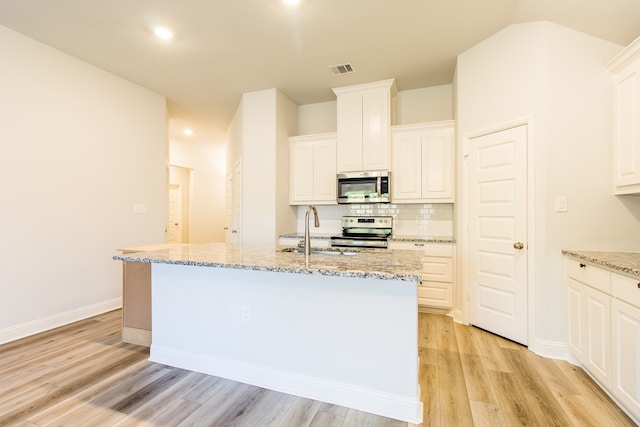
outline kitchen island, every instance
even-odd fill
[[[115,260],[152,263],[152,330],[151,361],[214,375],[294,395],[327,402],[418,424],[422,418],[418,374],[417,286],[420,280],[423,259],[413,251],[365,251],[353,254],[313,254],[308,257],[271,246],[212,243],[115,256]]]

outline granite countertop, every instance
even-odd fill
[[[607,268],[615,272],[640,278],[640,252],[623,252],[601,251],[562,250],[563,254],[571,257],[580,260]]]
[[[435,236],[413,235],[392,235],[389,239],[390,241],[401,242],[410,242],[433,243],[455,243],[455,239],[451,236]],[[332,236],[340,233],[336,233],[334,234],[311,234],[311,239],[330,239]],[[280,238],[293,238],[304,239],[304,233],[291,233],[289,234],[281,235]]]
[[[266,245],[247,245],[215,243],[191,244],[159,250],[119,255],[114,256],[113,260],[150,263],[159,263],[219,268],[226,268],[306,274],[316,274],[333,276],[396,280],[419,283],[421,279],[422,267],[422,254],[412,250],[341,249],[347,252],[361,252],[354,255],[312,254],[308,258],[303,254],[281,251],[282,247]]]
[[[390,240],[396,242],[406,242],[429,243],[455,243],[455,239],[451,236],[432,236],[410,235],[392,235]]]

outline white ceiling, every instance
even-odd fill
[[[457,55],[512,23],[547,20],[626,46],[640,34],[640,0],[305,0],[296,8],[287,7],[275,0],[0,0],[0,24],[166,96],[170,103],[172,133],[187,125],[194,126],[196,140],[217,137],[225,130],[244,92],[277,88],[300,105],[336,99],[330,88],[396,77],[398,89],[403,90],[451,83]],[[153,36],[149,28],[156,24],[171,26],[177,33],[176,39],[164,43]],[[355,74],[335,77],[328,70],[328,66],[351,61],[356,70]]]

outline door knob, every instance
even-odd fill
[[[518,250],[520,250],[524,248],[524,244],[521,242],[515,242],[513,245],[514,248]]]

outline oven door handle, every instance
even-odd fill
[[[349,238],[331,237],[331,247],[359,247],[382,248],[388,248],[388,243],[386,239],[377,239],[365,240]]]

